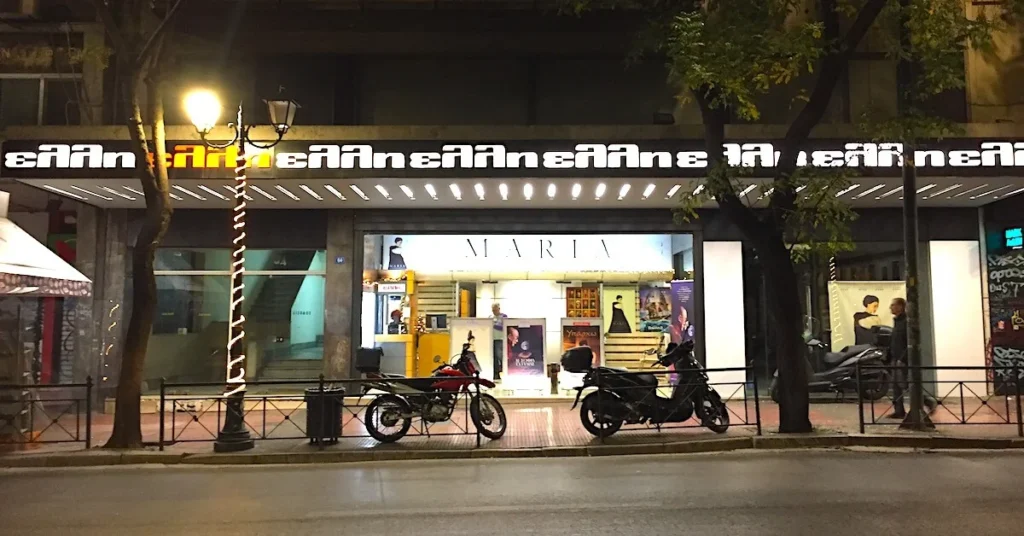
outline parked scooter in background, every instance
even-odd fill
[[[871,329],[876,339],[873,344],[848,346],[837,352],[828,352],[825,344],[814,338],[807,341],[808,379],[809,393],[835,392],[839,398],[847,391],[858,392],[858,385],[856,375],[858,364],[861,369],[860,391],[859,396],[865,401],[876,401],[886,396],[890,388],[892,379],[890,370],[882,368],[886,362],[892,328],[885,326],[877,326]],[[769,387],[769,393],[773,401],[778,402],[778,370]]]

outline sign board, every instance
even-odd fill
[[[1019,250],[1024,249],[1024,234],[1021,227],[1012,227],[1004,230],[1004,247],[1013,250]]]

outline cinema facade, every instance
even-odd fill
[[[644,351],[672,339],[692,338],[708,368],[754,366],[751,376],[770,377],[776,359],[768,349],[760,272],[751,246],[711,203],[694,220],[680,223],[672,217],[679,193],[699,191],[708,164],[702,140],[665,128],[416,128],[324,127],[293,130],[276,148],[250,154],[245,296],[247,375],[252,379],[352,375],[352,355],[359,346],[381,346],[388,371],[424,375],[455,351],[473,330],[477,352],[489,375],[500,375],[508,395],[548,394],[551,374],[566,389],[575,380],[550,369],[564,348],[586,341],[607,365],[635,368]],[[1016,362],[1022,354],[1016,283],[1020,274],[1019,254],[998,238],[1020,224],[1019,195],[1024,192],[1024,143],[1004,132],[978,128],[967,137],[937,140],[918,147],[920,221],[926,361],[937,366]],[[41,190],[78,208],[78,268],[94,281],[94,297],[77,301],[76,374],[100,377],[112,388],[132,278],[129,256],[144,205],[130,144],[117,128],[25,128],[13,132],[2,144],[2,177]],[[158,312],[146,364],[146,387],[151,391],[159,380],[222,381],[228,316],[234,149],[213,150],[197,142],[190,128],[171,127],[168,142],[174,216],[157,256]],[[853,183],[837,195],[860,213],[853,227],[857,250],[800,267],[807,329],[845,345],[836,317],[847,315],[841,292],[882,294],[902,280],[901,146],[837,135],[813,140],[799,159],[799,166],[850,169]],[[765,205],[760,186],[771,177],[779,138],[768,129],[736,129],[724,149],[730,165],[745,168],[743,192],[749,204]],[[998,315],[989,315],[990,288],[998,290]],[[981,372],[974,379],[990,390],[998,382]],[[503,321],[493,322],[495,305]]]

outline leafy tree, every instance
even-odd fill
[[[695,101],[701,113],[708,162],[707,178],[696,192],[682,194],[678,214],[683,218],[697,217],[696,207],[712,199],[757,253],[766,284],[766,305],[779,366],[780,432],[810,432],[807,368],[802,341],[803,321],[795,263],[811,253],[830,255],[851,247],[848,226],[856,214],[835,195],[849,185],[849,174],[799,165],[812,130],[826,117],[832,96],[845,75],[855,52],[872,29],[885,36],[891,60],[912,62],[918,75],[911,91],[932,95],[965,84],[962,58],[966,47],[990,44],[991,35],[1020,12],[1020,0],[1008,0],[994,8],[999,16],[968,17],[963,0],[654,0],[568,0],[577,12],[596,9],[622,9],[643,13],[646,22],[637,38],[637,53],[664,56],[671,81],[681,99]],[[748,174],[728,161],[724,149],[726,125],[734,121],[759,121],[766,95],[792,94],[798,112],[787,124],[768,183],[753,187]],[[881,139],[933,136],[940,132],[932,112],[920,107],[903,107],[898,115],[859,118]],[[901,25],[909,28],[910,39],[899,40]]]
[[[131,315],[126,331],[116,396],[114,427],[106,448],[129,448],[141,446],[140,401],[142,377],[147,348],[156,310],[156,284],[154,266],[156,249],[170,223],[172,208],[170,203],[162,86],[167,75],[168,34],[172,21],[184,1],[156,2],[141,0],[91,0],[103,25],[114,53],[114,62],[118,69],[118,94],[135,155],[137,176],[145,196],[146,210],[132,254],[133,281]]]

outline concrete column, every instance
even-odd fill
[[[327,259],[325,297],[324,359],[323,372],[326,377],[334,379],[344,379],[350,377],[353,352],[352,316],[354,312],[352,308],[354,294],[356,237],[352,212],[341,210],[333,210],[328,213],[327,246]]]

